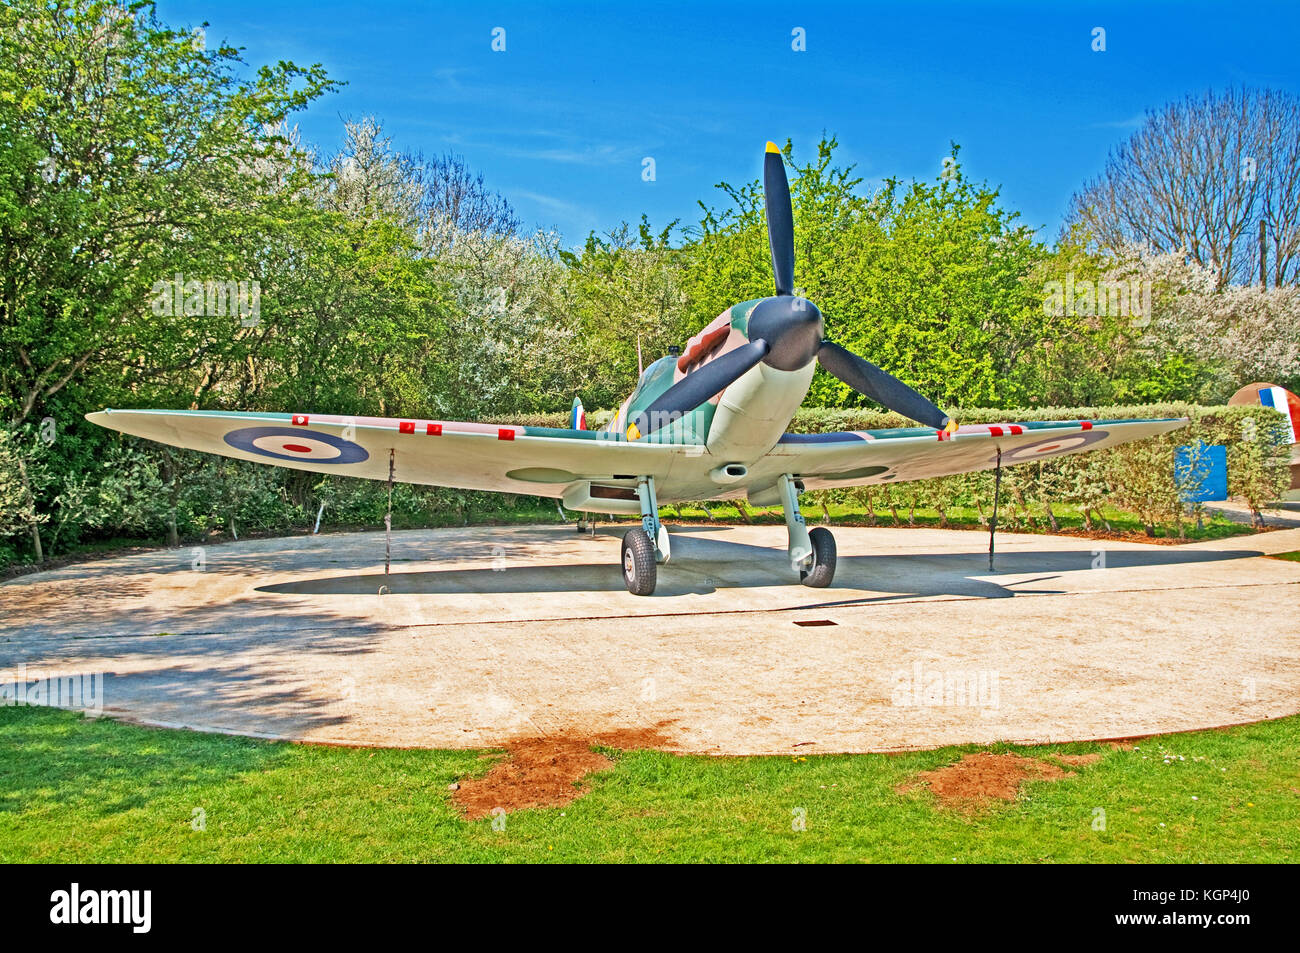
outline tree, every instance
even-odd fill
[[[0,427],[0,538],[25,530],[30,534],[36,561],[41,561],[43,554],[40,526],[49,518],[38,511],[36,498],[32,487],[32,461],[36,454],[20,445],[28,435]]]
[[[72,383],[93,374],[118,389],[182,368],[194,368],[241,333],[239,322],[211,313],[153,314],[150,305],[156,283],[182,274],[182,281],[254,276],[261,234],[283,210],[264,201],[272,190],[263,161],[282,147],[276,124],[331,86],[320,67],[303,69],[284,62],[260,69],[249,81],[236,78],[239,50],[226,46],[208,50],[192,34],[161,25],[148,2],[120,5],[84,0],[15,0],[0,7],[0,135],[9,146],[0,155],[0,411],[15,426]]]
[[[681,343],[698,328],[689,326],[686,293],[682,286],[681,252],[671,247],[670,236],[677,223],[655,231],[644,216],[635,229],[625,222],[602,238],[590,233],[580,254],[564,251],[559,254],[567,267],[564,279],[561,320],[568,321],[577,333],[582,354],[580,374],[572,378],[572,386],[591,406],[614,407],[637,385],[639,355],[644,365],[667,353],[668,346]]]
[[[873,253],[857,258],[858,269],[837,277],[844,305],[828,307],[831,335],[842,344],[896,374],[942,406],[1019,406],[1027,399],[1023,369],[1049,332],[1039,301],[1024,280],[1045,253],[1029,228],[1017,224],[1017,214],[1000,207],[1000,192],[964,176],[955,144],[943,171],[933,182],[915,182],[906,188],[891,179],[875,198],[879,220],[879,239],[873,250],[870,229],[860,243]],[[826,375],[820,375],[821,388],[814,390],[814,399],[860,406],[862,399]]]
[[[581,375],[584,364],[579,335],[563,304],[564,269],[559,257],[559,239],[555,234],[541,232],[527,238],[450,229],[441,241],[436,273],[448,288],[447,328],[438,342],[438,360],[444,383],[434,401],[438,412],[448,415],[494,415],[562,409],[572,396],[575,377]]]
[[[521,223],[509,201],[502,195],[489,189],[482,174],[471,171],[461,155],[449,152],[428,160],[417,158],[418,181],[422,189],[420,212],[425,223],[449,225],[459,232],[506,236],[516,236],[520,233]],[[431,239],[447,235],[446,231],[432,230],[428,233]]]
[[[1145,283],[1154,289],[1151,316],[1142,324],[1141,353],[1147,366],[1161,366],[1173,360],[1200,370],[1186,394],[1158,394],[1158,400],[1171,397],[1209,402],[1225,402],[1241,385],[1254,381],[1270,381],[1290,387],[1300,386],[1300,288],[1293,286],[1265,289],[1254,286],[1230,286],[1219,289],[1215,270],[1187,262],[1181,254],[1154,255],[1144,249],[1131,249],[1111,266],[1111,274],[1124,280]]]
[[[1100,248],[1118,254],[1128,245],[1145,245],[1160,253],[1184,252],[1196,263],[1214,270],[1219,288],[1231,283],[1248,284],[1261,279],[1274,286],[1295,282],[1300,275],[1300,97],[1277,90],[1230,89],[1220,94],[1212,91],[1148,112],[1142,127],[1110,155],[1102,175],[1087,183],[1071,200],[1069,222],[1084,225]]]

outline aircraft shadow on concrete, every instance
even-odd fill
[[[1088,551],[1018,551],[996,554],[995,572],[989,572],[986,552],[880,555],[840,557],[834,583],[829,589],[816,591],[828,597],[815,605],[866,603],[935,596],[1006,598],[1028,593],[1020,587],[1058,578],[1061,573],[1095,569],[1096,555]],[[295,595],[345,595],[374,594],[385,584],[391,594],[480,594],[623,591],[621,570],[614,564],[532,564],[514,559],[502,559],[505,565],[398,572],[386,576],[381,572],[353,573],[260,586],[258,592]],[[799,585],[780,550],[726,541],[674,536],[673,559],[660,569],[656,596],[708,594],[723,590]],[[1258,551],[1161,549],[1104,550],[1105,570],[1216,563],[1262,555]],[[834,600],[835,590],[856,590],[882,594],[862,599]],[[987,576],[1042,574],[1029,579],[1017,579],[1002,585]],[[1035,589],[1032,595],[1063,594],[1067,589]]]
[[[381,586],[387,586],[391,594],[466,594],[537,593],[590,591],[624,591],[624,585],[619,567],[590,564],[567,564],[540,566],[512,566],[499,570],[488,568],[434,570],[392,573],[387,576],[382,572],[342,575],[261,586],[254,591],[267,593],[301,595],[375,595]],[[713,592],[719,587],[696,577],[698,573],[682,573],[680,578],[671,578],[669,569],[660,568],[658,595],[705,594]]]
[[[70,564],[43,571],[41,577],[73,580],[82,584],[103,578],[119,588],[124,577],[141,574],[192,571],[245,575],[287,564],[309,569],[330,567],[359,570],[373,566],[384,550],[384,531],[357,533],[291,536],[222,541],[175,548],[142,549],[107,558]],[[433,550],[442,558],[470,559],[503,550],[507,555],[528,552],[531,545],[547,545],[553,538],[576,535],[571,528],[557,526],[527,527],[485,544],[483,538],[470,538],[439,530],[405,530],[393,532],[393,563],[424,559]],[[22,585],[32,581],[28,575],[0,582],[0,586]],[[194,561],[200,551],[204,559],[201,566]],[[345,546],[335,545],[341,539]]]

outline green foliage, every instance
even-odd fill
[[[0,862],[203,862],[607,862],[1158,863],[1293,862],[1300,845],[1300,827],[1295,822],[1295,765],[1300,755],[1300,716],[1207,731],[1144,738],[1133,750],[1091,742],[1032,746],[955,747],[893,754],[725,757],[646,751],[609,752],[615,764],[586,779],[587,793],[571,804],[510,813],[504,831],[493,829],[493,817],[467,823],[447,787],[490,766],[480,751],[366,748],[276,743],[234,736],[154,729],[47,708],[0,707],[0,770],[6,781],[0,821]],[[923,790],[901,791],[921,773],[952,763],[971,751],[1011,752],[1050,763],[1054,755],[1092,755],[1095,761],[1052,783],[1030,781],[1016,800],[977,811],[951,810]],[[792,830],[791,806],[806,807],[806,830]],[[204,831],[192,829],[195,805],[209,805]],[[1097,805],[1107,805],[1106,830],[1092,829]]]
[[[24,439],[27,435],[0,428],[0,538],[26,529],[35,523],[43,522],[49,517],[38,512],[31,486],[31,474],[35,455],[29,441]]]
[[[570,378],[572,386],[593,406],[615,406],[634,388],[638,374],[638,353],[645,366],[694,333],[687,312],[687,294],[681,282],[681,251],[670,248],[669,239],[676,222],[656,232],[644,217],[635,231],[625,223],[603,238],[590,234],[580,253],[560,252],[567,270],[561,291],[564,320],[571,323],[582,344],[582,358],[579,376]]]
[[[276,124],[330,87],[319,67],[302,69],[285,62],[259,69],[251,80],[237,78],[238,51],[227,46],[204,50],[191,34],[161,25],[151,5],[17,0],[0,8],[0,136],[7,144],[0,158],[0,413],[12,426],[46,410],[43,403],[74,382],[100,393],[121,394],[125,388],[154,386],[160,376],[222,358],[239,360],[240,323],[228,315],[158,314],[150,307],[155,283],[180,274],[191,279],[255,278],[260,272],[261,234],[291,213],[270,160],[285,148]]]
[[[278,531],[309,526],[324,501],[327,524],[372,524],[388,504],[382,488],[210,458],[123,439],[83,423],[83,414],[107,406],[296,411],[565,423],[575,393],[590,407],[616,407],[648,364],[736,302],[773,292],[760,183],[722,184],[720,206],[702,204],[698,225],[654,227],[644,218],[567,251],[553,234],[522,235],[512,209],[453,155],[430,160],[398,151],[372,118],[346,124],[343,150],[320,157],[288,127],[293,113],[335,87],[322,69],[282,62],[250,70],[232,46],[206,47],[161,21],[149,3],[11,0],[0,15],[0,367],[0,566],[123,534],[178,540],[219,531]],[[934,181],[867,183],[839,158],[836,138],[824,136],[807,162],[788,144],[800,290],[822,306],[830,337],[895,373],[945,406],[1014,407],[1213,399],[1246,369],[1292,367],[1295,342],[1255,347],[1260,321],[1300,326],[1295,294],[1208,299],[1196,288],[1197,274],[1166,258],[1136,264],[1159,279],[1160,314],[1151,334],[1111,316],[1048,313],[1042,289],[1056,277],[1100,278],[1123,266],[1092,254],[1087,235],[1071,234],[1049,251],[1003,205],[998,191],[965,177],[956,146]],[[1129,452],[1008,476],[1009,520],[1029,522],[1061,500],[1093,514],[1117,491],[1151,519],[1176,509],[1161,476],[1166,443]],[[393,494],[398,522],[511,518],[537,505],[450,490],[402,487]],[[884,514],[933,505],[987,507],[989,477],[978,474],[909,487],[861,490]],[[1278,449],[1265,426],[1258,444],[1230,438],[1233,490],[1258,508],[1278,482]],[[258,283],[256,316],[213,305],[206,289],[232,280]],[[869,415],[860,396],[818,371],[808,401]],[[809,408],[793,426],[846,426],[831,413]],[[966,413],[966,420],[1043,414],[1005,409]],[[905,424],[900,418],[876,413],[877,427]]]

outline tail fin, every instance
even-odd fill
[[[570,429],[579,430],[586,430],[586,419],[585,410],[579,398],[575,396],[572,405],[571,412]]]

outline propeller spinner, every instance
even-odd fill
[[[726,353],[691,372],[657,398],[628,428],[628,438],[637,439],[705,402],[761,362],[779,370],[797,371],[815,358],[828,373],[870,399],[919,423],[951,434],[958,425],[935,404],[891,374],[824,337],[823,315],[814,303],[794,293],[794,236],[792,206],[784,158],[776,143],[767,143],[764,164],[765,210],[776,296],[760,301],[751,311],[748,323],[749,343]]]

